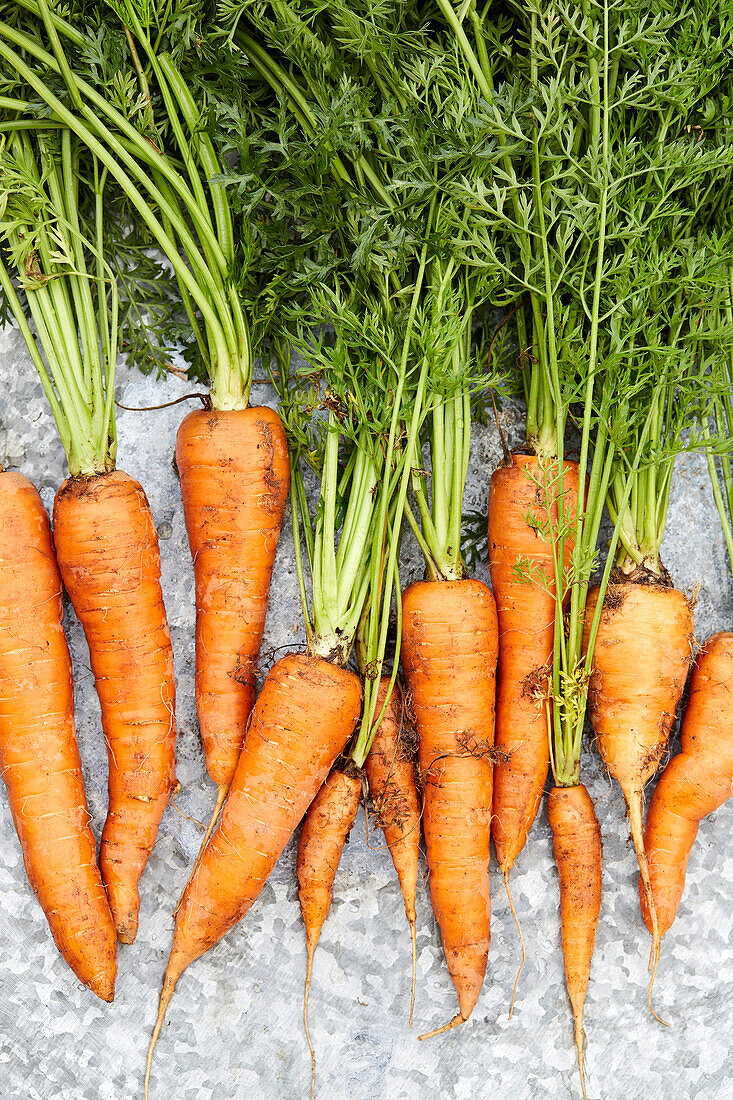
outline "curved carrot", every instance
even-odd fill
[[[314,1095],[316,1062],[308,1025],[308,1000],[315,949],[331,905],[333,884],[346,840],[354,822],[359,806],[362,788],[361,781],[353,768],[347,771],[334,769],[326,779],[306,813],[299,842],[297,862],[300,907],[306,931],[307,965],[303,1009],[305,1029],[312,1062],[311,1095]]]
[[[511,455],[511,465],[500,467],[492,474],[489,501],[489,561],[499,626],[495,745],[497,750],[493,781],[492,838],[499,867],[505,879],[524,846],[538,810],[549,767],[549,730],[543,698],[553,647],[555,611],[553,540],[547,537],[547,525],[556,535],[558,520],[557,463],[542,463],[535,455]],[[563,463],[564,523],[571,531],[578,485],[578,465],[572,462]],[[564,541],[565,565],[569,563],[574,541],[569,534]],[[517,565],[528,567],[529,577],[516,574]]]
[[[399,686],[395,683],[389,703],[375,736],[364,766],[375,816],[382,829],[398,876],[411,935],[413,972],[411,991],[410,1026],[413,1018],[416,972],[416,911],[415,907],[419,854],[421,806],[414,761],[405,743],[405,704]],[[382,677],[375,712],[379,714],[383,707],[389,682],[389,677]]]
[[[67,479],[56,493],[53,516],[55,547],[64,584],[86,635],[101,711],[109,762],[109,805],[100,848],[100,866],[120,942],[133,943],[137,931],[140,900],[137,886],[157,837],[160,821],[175,783],[175,685],[171,642],[160,584],[160,559],[157,534],[146,495],[138,482],[120,470],[105,474]]]
[[[488,587],[478,580],[417,582],[404,591],[402,655],[407,681],[412,694],[419,740],[419,765],[424,780],[423,815],[432,902],[452,979],[459,998],[459,1012],[441,1032],[468,1020],[478,999],[486,969],[490,939],[490,901],[489,878],[495,676],[497,653],[497,622],[493,597]]]
[[[217,800],[198,855],[203,851],[214,828],[237,763],[248,718],[254,703],[256,668],[263,635],[272,570],[290,484],[290,471],[285,433],[277,413],[268,406],[241,410],[195,410],[186,416],[178,429],[176,452],[186,526],[194,567],[196,594],[196,658],[195,691],[197,714],[209,775],[218,788]]]
[[[654,928],[657,922],[643,841],[642,808],[644,786],[653,775],[665,750],[690,665],[694,629],[692,608],[684,595],[672,587],[623,581],[608,586],[593,654],[589,702],[590,715],[601,757],[623,791],[629,815],[632,837]],[[585,617],[584,650],[586,645],[599,591],[595,588],[589,591]]]
[[[362,690],[358,676],[319,657],[291,653],[272,666],[251,714],[244,742],[220,821],[185,889],[176,917],[173,942],[165,973],[157,1020],[149,1049],[145,1082],[146,1098],[153,1050],[178,979],[189,965],[207,951],[245,915],[258,896],[278,858],[356,726],[360,715]]]
[[[81,982],[104,1001],[113,1001],[117,965],[115,929],[96,859],[96,843],[91,830],[75,733],[71,662],[62,623],[62,588],[47,514],[35,487],[20,474],[0,472],[0,765],[28,879],[44,911],[58,949]]]
[[[733,793],[733,634],[721,632],[710,638],[697,660],[691,679],[689,699],[682,724],[680,753],[670,760],[661,775],[649,804],[644,839],[658,924],[658,936],[653,946],[653,957],[658,958],[659,940],[674,922],[684,889],[687,864],[701,820],[723,804]],[[653,933],[651,917],[642,882],[640,890],[642,913],[647,928]]]
[[[561,935],[567,988],[575,1023],[575,1036],[583,1093],[585,1097],[583,1044],[584,1040],[583,1021],[584,1006],[601,904],[602,850],[600,829],[592,801],[585,787],[581,784],[573,787],[553,787],[549,793],[547,807],[548,819],[553,835],[553,847],[560,880],[561,914]]]

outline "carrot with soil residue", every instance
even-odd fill
[[[630,826],[653,931],[654,943],[658,943],[658,926],[643,838],[642,811],[644,786],[654,774],[665,751],[690,666],[694,636],[693,607],[682,593],[660,581],[656,583],[617,581],[608,585],[593,652],[589,700],[589,712],[599,750],[609,771],[622,788],[629,815]],[[589,591],[583,640],[585,645],[597,602],[597,589]]]
[[[115,929],[97,862],[96,843],[91,831],[75,731],[71,661],[62,623],[62,584],[55,557],[49,521],[39,495],[28,480],[16,473],[0,472],[0,767],[29,882],[42,907],[59,951],[82,983],[103,1000],[113,1001],[117,962]]]
[[[407,682],[411,692],[419,740],[419,764],[423,782],[423,817],[432,904],[440,930],[450,974],[459,997],[459,1012],[446,1026],[428,1034],[439,1034],[469,1019],[478,999],[485,974],[490,941],[490,894],[489,877],[495,675],[498,642],[495,604],[489,588],[478,580],[417,582],[403,593],[403,635],[402,656]]]
[[[375,818],[381,827],[397,873],[411,935],[412,975],[409,1023],[412,1027],[416,976],[416,894],[419,854],[421,806],[414,760],[406,742],[406,704],[400,687],[396,683],[382,719],[377,729],[364,765]],[[382,677],[377,698],[376,713],[380,714],[384,705],[390,678]]]
[[[652,950],[655,971],[659,956],[660,940],[674,922],[684,889],[688,860],[702,819],[724,804],[733,795],[733,634],[722,632],[711,637],[698,657],[691,679],[689,699],[682,724],[681,751],[668,762],[659,779],[649,805],[644,835],[644,843],[657,919],[657,933]],[[639,880],[643,919],[654,937],[654,930],[643,881]]]
[[[315,1093],[316,1061],[308,1024],[308,1001],[315,950],[325,921],[331,906],[333,884],[345,844],[357,813],[361,796],[362,785],[353,765],[348,770],[333,769],[307,811],[300,836],[297,861],[300,906],[306,932],[307,964],[303,1006],[304,1025],[312,1062],[311,1096]]]

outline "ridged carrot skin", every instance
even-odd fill
[[[290,654],[273,664],[253,709],[237,766],[218,825],[186,886],[177,911],[172,947],[167,965],[158,1016],[148,1056],[146,1091],[153,1049],[176,984],[182,973],[243,918],[258,896],[278,858],[355,729],[361,712],[362,686],[358,676],[323,659],[302,654]]]
[[[648,896],[651,890],[643,841],[642,808],[644,787],[656,770],[667,745],[670,731],[689,671],[694,637],[693,610],[684,595],[675,589],[658,584],[623,582],[608,585],[593,655],[589,702],[589,712],[601,756],[609,771],[622,788],[629,814],[632,837]],[[586,647],[599,591],[594,588],[588,594],[583,642]]]
[[[399,686],[396,682],[383,719],[378,728],[364,766],[374,811],[384,834],[398,877],[409,924],[413,929],[416,921],[415,901],[418,872],[421,809],[415,764],[405,745],[402,694]],[[390,678],[385,677],[381,680],[376,710],[377,716],[383,707]]]
[[[419,765],[423,780],[423,820],[433,908],[440,929],[449,970],[459,998],[459,1013],[449,1027],[468,1020],[478,999],[486,970],[490,939],[490,900],[489,877],[495,678],[498,640],[495,604],[489,588],[478,580],[417,582],[404,591],[402,657],[413,704],[419,738]]]
[[[488,537],[490,570],[499,624],[499,652],[497,678],[495,742],[497,753],[493,782],[492,838],[500,870],[506,877],[524,846],[538,810],[549,767],[549,729],[542,696],[553,651],[555,604],[553,545],[528,519],[558,530],[559,464],[541,463],[537,456],[514,454],[509,465],[500,466],[491,477]],[[564,522],[572,531],[578,488],[578,465],[567,461],[563,465]],[[569,534],[564,541],[564,565],[569,565],[574,539]],[[530,565],[530,581],[515,574],[515,567],[524,561]]]
[[[83,984],[105,1001],[113,1001],[117,964],[116,933],[96,857],[96,842],[91,831],[75,731],[71,661],[62,623],[62,584],[55,557],[49,520],[39,495],[30,482],[17,473],[0,473],[0,766],[29,881],[41,905],[60,953]]]
[[[322,929],[331,906],[333,885],[345,844],[357,814],[362,790],[361,781],[353,766],[348,770],[333,769],[316,795],[305,816],[299,841],[297,863],[300,905],[306,933],[307,965],[303,1009],[305,1029],[312,1060],[312,1097],[315,1092],[316,1062],[308,1025],[308,1000],[314,955]]]
[[[86,636],[99,700],[109,763],[109,805],[100,848],[100,866],[120,942],[132,943],[136,937],[140,902],[138,885],[157,837],[160,821],[175,784],[175,687],[172,647],[160,583],[160,558],[157,533],[146,495],[138,482],[120,470],[87,478],[70,478],[61,485],[54,502],[54,541],[63,581]]]
[[[561,936],[567,989],[575,1020],[575,1036],[584,1095],[583,1022],[584,1005],[590,974],[591,963],[600,913],[602,877],[602,850],[600,829],[592,801],[585,787],[581,784],[573,787],[553,787],[549,793],[547,807],[548,819],[553,835],[553,846],[560,883]]]
[[[333,884],[346,840],[355,820],[361,796],[361,781],[355,773],[334,769],[328,776],[307,811],[300,836],[297,861],[300,905],[306,931],[309,973],[313,955],[331,904]]]
[[[229,411],[199,410],[189,413],[179,426],[176,453],[185,518],[194,566],[196,593],[196,706],[209,776],[221,788],[227,788],[235,771],[249,714],[254,704],[256,667],[263,635],[273,565],[290,484],[290,475],[286,437],[277,413],[268,407]]]
[[[689,698],[681,729],[681,752],[670,760],[661,775],[649,804],[644,839],[660,935],[668,931],[675,919],[684,889],[688,860],[702,819],[724,804],[733,795],[733,633],[721,632],[711,637],[698,657],[691,679]],[[652,931],[650,916],[642,885],[640,893],[643,916],[648,930]]]

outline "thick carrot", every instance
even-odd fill
[[[361,781],[353,766],[348,770],[334,769],[327,778],[309,808],[304,821],[299,842],[297,865],[300,905],[306,932],[307,964],[303,1009],[305,1029],[312,1062],[311,1095],[314,1095],[316,1064],[308,1023],[308,1001],[314,955],[323,926],[331,906],[333,884],[344,847],[358,810],[362,787]]]
[[[658,924],[658,937],[653,946],[653,957],[658,958],[659,940],[674,922],[684,889],[687,864],[701,820],[723,804],[733,793],[733,634],[721,632],[710,638],[697,660],[691,679],[689,699],[682,724],[681,751],[669,761],[661,775],[649,804],[644,839]],[[653,933],[651,917],[642,882],[640,891],[642,912],[646,926]]]
[[[497,750],[493,782],[492,837],[499,867],[505,880],[525,842],[538,810],[549,767],[549,729],[542,697],[552,656],[555,615],[555,576],[552,537],[548,538],[546,528],[557,534],[558,516],[557,462],[542,463],[535,455],[511,455],[511,464],[500,467],[492,474],[489,501],[489,562],[499,624],[495,745]],[[577,463],[563,463],[564,522],[571,530],[578,487]],[[570,534],[564,540],[565,565],[569,563],[573,542]],[[524,563],[529,567],[529,578],[517,574],[515,567]]]
[[[21,474],[0,472],[0,766],[28,878],[46,916],[57,947],[80,981],[105,1001],[113,1001],[117,965],[115,929],[96,859],[96,843],[91,830],[75,733],[71,662],[62,623],[62,588],[47,515],[37,490]]]
[[[157,836],[160,821],[175,783],[175,685],[171,642],[160,584],[160,559],[156,529],[145,493],[138,482],[120,470],[105,474],[67,479],[57,492],[54,504],[54,540],[63,581],[86,636],[99,700],[109,763],[109,805],[100,848],[100,866],[120,942],[132,943],[136,936],[140,903],[138,885]]]
[[[258,896],[278,858],[356,726],[360,714],[362,690],[358,676],[319,657],[291,653],[272,666],[250,717],[246,736],[219,823],[185,889],[176,917],[173,942],[166,969],[159,1011],[148,1054],[145,1087],[147,1093],[153,1050],[178,979],[189,965],[207,951],[245,915]]]
[[[549,793],[547,807],[548,819],[553,835],[553,847],[560,880],[561,915],[561,936],[567,988],[575,1021],[575,1038],[584,1097],[585,1091],[583,1044],[583,1012],[601,904],[602,850],[600,829],[592,801],[585,787],[581,784],[571,787],[553,787]]]
[[[419,854],[421,806],[414,760],[406,741],[406,708],[400,687],[395,683],[391,697],[364,764],[375,817],[382,829],[397,873],[411,934],[412,954],[412,975],[410,1017],[410,1027],[413,1016],[416,973],[416,911],[415,907]],[[381,713],[389,683],[389,677],[382,677],[376,707],[376,714]]]
[[[229,411],[199,410],[190,413],[179,426],[176,452],[187,531],[194,565],[196,592],[196,707],[209,775],[218,788],[218,797],[202,847],[208,842],[236,767],[249,714],[254,703],[256,666],[262,641],[272,570],[290,484],[290,472],[285,434],[277,413],[268,407]]]
[[[478,580],[417,582],[404,591],[402,660],[412,697],[419,739],[419,764],[424,783],[423,816],[433,909],[440,929],[448,966],[459,1000],[459,1012],[440,1032],[467,1021],[478,999],[486,969],[490,939],[490,901],[489,878],[495,676],[498,643],[495,604],[489,588]]]
[[[644,786],[655,772],[664,753],[690,665],[694,630],[692,606],[682,593],[663,584],[620,581],[608,585],[593,655],[589,700],[590,715],[601,757],[623,791],[629,815],[631,832],[654,929],[658,926],[643,841],[642,810]],[[597,589],[589,590],[584,631],[585,649],[597,600]]]

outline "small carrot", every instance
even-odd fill
[[[589,700],[589,711],[601,757],[623,791],[655,941],[658,936],[658,926],[643,839],[642,808],[644,787],[655,772],[664,753],[690,665],[693,639],[693,612],[689,601],[677,590],[662,583],[639,583],[619,581],[608,585],[593,653]],[[597,588],[589,590],[584,633],[584,647],[597,602]]]
[[[145,1082],[146,1098],[154,1047],[177,982],[188,966],[207,951],[241,919],[256,900],[278,858],[356,726],[360,713],[362,690],[358,676],[319,657],[289,653],[271,668],[251,714],[248,728],[220,821],[185,889],[176,916],[173,943],[165,973],[158,1014],[148,1054]]]
[[[138,884],[156,840],[160,821],[175,784],[175,686],[172,649],[160,584],[160,557],[156,529],[145,493],[139,483],[120,470],[108,473],[67,479],[59,489],[54,502],[54,539],[62,579],[86,635],[100,705],[109,761],[109,805],[100,848],[100,864],[120,942],[133,943],[137,931],[140,902]]]
[[[203,850],[215,825],[238,760],[247,721],[254,702],[256,667],[263,635],[271,575],[289,489],[290,477],[286,438],[278,414],[268,407],[229,410],[199,410],[189,413],[178,429],[176,453],[187,530],[194,567],[196,591],[196,658],[195,691],[197,712],[209,775],[219,789],[212,817],[201,846]]]
[[[548,797],[548,819],[553,835],[553,847],[560,880],[561,934],[567,990],[574,1015],[575,1035],[583,1093],[585,1097],[583,1012],[600,911],[602,850],[600,829],[591,798],[582,783],[574,786],[552,788]]]
[[[652,951],[655,971],[659,955],[660,940],[674,922],[684,889],[687,863],[702,819],[724,804],[733,793],[733,634],[722,632],[711,637],[698,658],[691,677],[690,694],[681,729],[681,752],[670,760],[661,775],[649,804],[644,839],[658,928]],[[654,929],[642,881],[640,891],[643,919],[654,937]]]
[[[412,974],[410,1012],[410,1027],[413,1017],[416,975],[416,892],[418,871],[421,807],[415,765],[412,755],[406,745],[406,704],[399,686],[395,684],[392,694],[365,761],[364,767],[375,817],[382,829],[398,876],[411,936],[412,956]],[[389,677],[382,677],[377,698],[376,713],[380,714],[384,704],[389,683]]]
[[[304,1025],[312,1062],[311,1096],[315,1091],[316,1061],[308,1024],[308,1001],[315,950],[325,921],[331,906],[333,884],[344,847],[358,810],[362,788],[361,781],[353,765],[346,770],[334,769],[327,778],[307,811],[300,836],[297,861],[300,906],[306,932],[307,964],[303,1007]]]
[[[62,587],[47,515],[37,490],[20,473],[0,472],[0,766],[28,878],[46,916],[57,947],[80,981],[104,1001],[113,1001],[117,964],[115,929],[96,858],[96,843],[91,830],[75,733],[71,661],[62,623]]]
[[[440,930],[448,966],[459,1000],[459,1012],[446,1026],[428,1034],[432,1036],[461,1024],[469,1018],[478,999],[486,969],[490,940],[490,897],[489,878],[495,674],[498,642],[495,604],[489,588],[477,579],[413,583],[403,594],[403,634],[402,655],[407,681],[412,695],[419,740],[419,765],[423,780],[423,817],[432,904]]]

